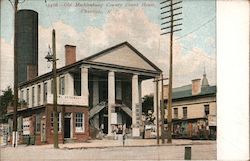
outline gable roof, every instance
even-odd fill
[[[149,60],[136,49],[129,43],[126,40],[125,42],[118,44],[102,51],[95,54],[84,59],[82,60],[87,61],[96,61],[102,57],[102,58],[106,56],[108,54],[112,52],[110,51],[113,51],[122,47],[127,47],[142,60],[145,61],[146,64],[156,71],[161,72],[162,72],[156,65]],[[114,65],[118,65],[116,64],[114,63]],[[101,63],[106,63],[104,62],[103,62]]]

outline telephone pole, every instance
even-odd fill
[[[48,55],[44,58],[48,60],[48,62],[52,62],[53,64],[53,82],[53,130],[54,144],[54,148],[59,148],[58,143],[58,120],[57,103],[57,83],[56,62],[57,61],[56,56],[56,44],[55,29],[53,29],[52,32],[52,56],[50,52],[48,52]]]
[[[163,17],[160,19],[166,21],[160,24],[163,25],[167,25],[164,27],[160,29],[165,31],[160,35],[170,34],[170,50],[169,69],[169,81],[168,100],[168,115],[167,120],[168,124],[167,139],[167,143],[172,143],[172,88],[173,68],[172,70],[173,62],[173,33],[182,30],[175,27],[177,27],[182,25],[182,23],[178,23],[183,18],[179,18],[177,17],[183,13],[178,11],[183,8],[181,7],[176,6],[181,3],[183,2],[181,1],[176,0],[173,4],[173,0],[167,0],[160,3],[162,5],[166,5],[160,8],[164,11],[160,13],[165,17]],[[177,23],[178,24],[174,24],[176,21]]]
[[[14,10],[14,91],[13,114],[13,128],[12,139],[12,143],[13,147],[16,147],[17,145],[17,134],[18,136],[17,129],[17,115],[18,97],[18,65],[17,61],[18,57],[17,52],[17,22],[16,20],[18,8],[18,0],[15,0],[14,2],[14,6],[12,3]]]

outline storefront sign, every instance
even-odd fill
[[[216,126],[217,125],[216,121],[217,123],[216,119],[216,115],[209,115],[208,118],[208,125],[211,126]]]
[[[111,124],[117,124],[117,113],[111,113]]]

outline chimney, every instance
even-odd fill
[[[192,81],[192,95],[196,95],[200,94],[201,90],[201,79],[195,79],[193,80]]]
[[[30,80],[36,77],[38,74],[37,66],[36,65],[32,65],[30,64],[28,65],[27,66],[27,80]]]
[[[76,46],[70,45],[65,45],[65,66],[72,64],[76,62]]]

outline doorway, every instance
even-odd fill
[[[70,138],[70,133],[71,133],[70,129],[70,125],[71,119],[69,118],[65,118],[64,121],[64,138]]]

